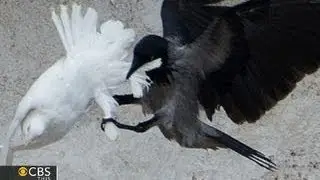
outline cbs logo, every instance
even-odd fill
[[[18,170],[18,172],[19,176],[23,176],[21,177],[27,176],[28,172],[28,169],[24,167],[20,167]]]
[[[29,169],[25,167],[20,167],[18,170],[18,175],[23,177],[28,175],[34,177],[43,177],[41,176],[49,177],[51,175],[50,168],[51,167],[30,167]]]

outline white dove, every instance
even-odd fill
[[[134,30],[124,28],[123,22],[111,20],[103,23],[100,28],[100,32],[97,31],[97,12],[90,7],[83,17],[80,5],[73,4],[70,16],[69,17],[67,6],[61,5],[60,17],[52,9],[52,19],[58,31],[64,47],[66,51],[66,56],[60,59],[47,70],[35,81],[19,104],[12,122],[7,132],[6,138],[1,150],[1,164],[10,165],[12,162],[12,153],[18,150],[39,148],[52,143],[62,138],[79,119],[80,116],[85,113],[92,99],[100,106],[104,113],[104,118],[116,118],[116,109],[118,104],[112,96],[113,94],[112,90],[127,82],[126,75],[132,63],[124,60],[129,57],[128,48],[132,45],[135,38],[135,34]],[[132,92],[135,97],[141,97],[143,89],[149,86],[148,78],[144,72],[147,69],[151,69],[158,65],[155,63],[144,67],[145,69],[135,74],[129,80]],[[21,145],[10,147],[10,141],[20,125],[24,141]],[[106,132],[110,139],[114,140],[119,136],[114,124],[110,123],[105,126]]]

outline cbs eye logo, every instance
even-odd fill
[[[20,167],[18,170],[18,175],[23,177],[28,175],[28,169],[25,167]]]

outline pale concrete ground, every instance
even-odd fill
[[[319,119],[320,105],[320,74],[319,72],[304,79],[293,92],[274,109],[266,114],[257,124],[234,125],[222,112],[216,114],[213,124],[238,139],[270,156],[281,168],[276,172],[269,172],[247,159],[229,150],[222,149],[215,151],[211,151],[181,148],[174,142],[167,141],[156,127],[143,134],[122,131],[119,139],[114,142],[109,141],[99,127],[100,123],[97,118],[101,117],[101,111],[94,106],[88,114],[62,140],[37,150],[19,152],[15,154],[14,164],[57,165],[59,170],[59,179],[73,179],[77,180],[98,179],[147,179],[188,179],[192,180],[209,179],[219,180],[232,179],[304,179],[313,180],[320,179],[320,123]],[[14,115],[15,109],[21,98],[36,78],[65,53],[60,40],[51,20],[49,7],[56,7],[61,3],[68,3],[73,1],[45,0],[0,0],[0,130],[0,140],[3,139],[7,128]],[[129,26],[137,30],[139,38],[146,33],[161,33],[161,24],[159,15],[161,0],[136,0],[132,1],[116,0],[116,5],[112,6],[108,0],[76,0],[82,4],[95,8],[103,21],[113,18],[127,22]],[[126,106],[119,109],[120,118],[122,122],[133,124],[147,118],[142,115],[140,106]],[[121,89],[126,92],[125,88]]]

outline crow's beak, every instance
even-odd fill
[[[140,64],[138,60],[137,62],[137,59],[134,58],[132,62],[131,66],[127,74],[126,79],[129,79],[133,73],[143,65],[141,62]]]

